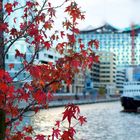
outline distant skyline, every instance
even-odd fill
[[[82,0],[76,0],[79,4],[81,6],[82,10],[86,11],[86,18],[84,22],[81,22],[79,27],[83,29],[90,25],[97,27],[102,25],[107,22],[108,23],[118,28],[124,28],[129,26],[133,23],[134,24],[140,24],[140,0],[86,0],[88,1]]]

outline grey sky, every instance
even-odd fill
[[[80,5],[85,12],[86,10],[86,20],[82,23],[80,24],[80,28],[84,28],[89,25],[98,26],[102,25],[105,22],[107,22],[119,28],[127,27],[133,23],[134,24],[140,24],[140,0],[76,0]]]
[[[106,22],[118,28],[122,28],[126,27],[131,26],[132,22],[134,24],[140,24],[140,0],[75,0],[81,7],[82,10],[86,12],[85,17],[86,17],[85,21],[80,21],[79,28],[82,29],[86,28],[87,26],[91,25],[95,27],[98,27],[102,25]],[[64,18],[64,14],[61,10],[57,10],[60,12],[57,12],[58,25],[59,25],[60,20],[63,20]],[[52,1],[53,5],[59,5],[65,0],[55,0],[55,2]],[[60,26],[56,26],[58,27]]]

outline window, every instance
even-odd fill
[[[23,73],[24,79],[26,77],[26,73]]]
[[[53,56],[52,55],[48,55],[48,59],[49,58],[53,59]]]

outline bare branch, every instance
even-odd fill
[[[53,7],[51,7],[51,8],[56,9],[62,7],[66,2],[67,1],[63,1],[63,3],[57,6]],[[42,9],[45,10],[51,9],[48,7],[46,8]]]

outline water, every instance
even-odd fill
[[[76,135],[76,140],[140,140],[140,114],[138,113],[130,113],[122,112],[122,106],[121,108],[120,102],[112,102],[108,103],[102,103],[87,105],[80,105],[81,113],[87,117],[87,121],[88,121],[85,125],[81,127],[77,126],[78,131]],[[42,110],[40,113],[33,117],[31,121],[35,129],[36,134],[37,133],[41,133],[45,134],[49,133],[49,132],[54,125],[55,120],[61,118],[61,112],[63,112],[63,107],[60,108],[55,108],[47,110]]]

